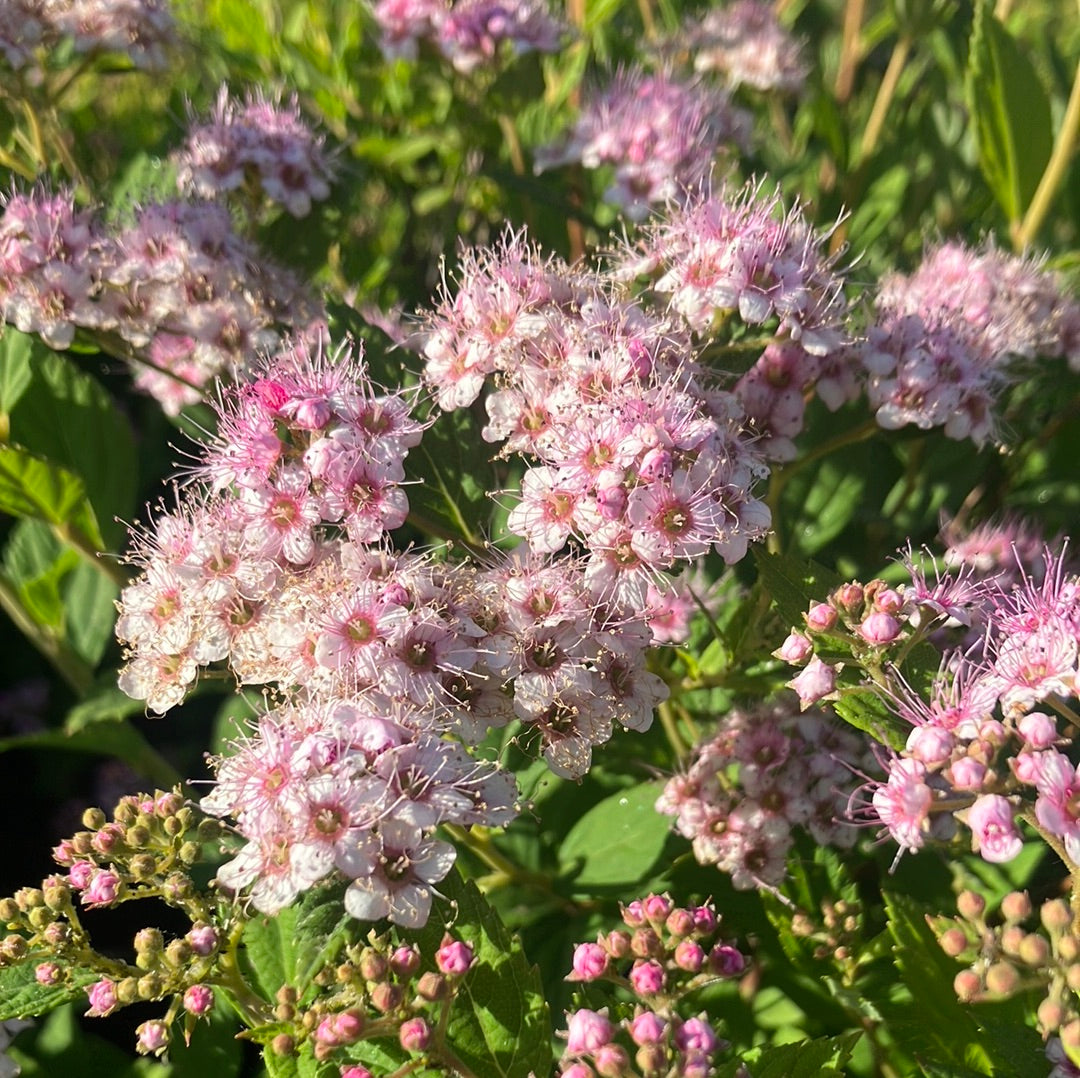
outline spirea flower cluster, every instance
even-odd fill
[[[416,925],[426,920],[432,886],[450,869],[454,849],[429,837],[439,823],[504,825],[516,811],[513,779],[475,763],[450,737],[472,743],[515,718],[556,774],[577,779],[589,769],[592,748],[609,740],[616,725],[643,731],[665,687],[646,667],[647,611],[620,608],[594,583],[579,558],[554,560],[525,548],[482,565],[391,550],[386,536],[407,518],[403,461],[422,434],[408,394],[376,392],[359,353],[349,347],[333,352],[300,346],[266,361],[251,381],[221,393],[217,437],[206,449],[176,511],[163,514],[137,544],[133,559],[144,571],[121,595],[117,634],[129,649],[120,687],[158,712],[180,704],[202,667],[225,662],[239,683],[270,685],[293,703],[259,719],[251,736],[217,764],[218,787],[202,801],[205,811],[234,818],[248,844],[218,878],[234,890],[248,888],[256,908],[272,913],[334,870],[353,881],[345,905],[356,917]]]
[[[504,442],[503,453],[519,453],[530,463],[507,525],[539,552],[557,552],[570,540],[587,551],[586,579],[595,593],[629,614],[643,608],[648,587],[665,570],[715,550],[731,564],[769,527],[769,511],[751,490],[766,471],[752,440],[743,431],[741,410],[732,395],[712,388],[707,373],[694,364],[688,339],[672,324],[626,296],[603,275],[572,270],[557,260],[544,260],[518,236],[507,236],[498,248],[464,253],[454,287],[446,287],[442,303],[428,318],[425,375],[445,409],[461,408],[477,398],[489,377],[495,385],[485,400],[489,421],[482,434],[490,442]]]
[[[24,333],[38,333],[51,348],[68,348],[80,330],[98,340],[113,354],[132,360],[137,386],[152,394],[171,415],[203,397],[203,387],[218,375],[240,376],[256,350],[277,347],[287,330],[298,335],[321,316],[321,308],[288,273],[263,257],[253,244],[235,233],[227,209],[210,203],[164,202],[135,207],[128,222],[111,226],[90,211],[77,208],[71,195],[39,190],[8,196],[0,221],[0,314]]]
[[[696,71],[718,73],[733,87],[744,85],[759,91],[775,90],[788,93],[800,92],[809,72],[799,42],[780,23],[772,6],[762,0],[736,0],[708,11],[702,19],[685,27],[678,41],[679,46],[687,50]]]
[[[949,438],[971,438],[978,446],[996,435],[993,407],[1001,388],[1010,380],[1017,359],[1065,357],[1075,369],[1080,363],[1080,303],[1066,294],[1060,281],[1032,260],[1008,255],[989,244],[976,250],[954,242],[931,248],[911,277],[891,273],[882,282],[875,301],[875,319],[858,351],[867,374],[867,394],[879,424],[891,430],[911,423],[923,429],[942,427]]]
[[[177,167],[177,182],[182,193],[212,200],[243,188],[256,206],[264,199],[282,205],[293,217],[305,217],[310,211],[312,202],[327,198],[334,170],[321,136],[317,136],[302,118],[296,96],[287,102],[274,101],[261,94],[248,94],[243,103],[229,96],[228,87],[222,87],[208,121],[191,125],[184,145],[174,156]]]
[[[622,908],[623,927],[599,935],[596,943],[580,943],[574,950],[572,973],[566,979],[583,985],[582,997],[592,999],[602,988],[612,1002],[598,1011],[583,1006],[567,1015],[566,1045],[559,1065],[560,1078],[595,1078],[596,1074],[633,1078],[708,1078],[727,1045],[704,1015],[688,1016],[690,994],[707,984],[741,976],[749,962],[734,943],[720,937],[720,918],[710,900],[697,907],[677,907],[668,895],[651,894]]]
[[[608,85],[588,96],[572,129],[562,140],[536,153],[537,172],[573,162],[591,170],[610,165],[614,177],[603,198],[622,209],[633,220],[642,221],[657,204],[682,199],[686,191],[702,183],[720,152],[746,151],[750,127],[749,115],[733,105],[725,92],[700,81],[685,81],[666,71],[651,73],[639,68],[620,70]]]
[[[730,710],[712,735],[698,743],[685,770],[670,779],[657,803],[657,811],[675,818],[673,827],[692,842],[695,857],[701,864],[714,864],[729,875],[736,889],[775,888],[785,880],[787,859],[797,831],[807,831],[817,845],[851,848],[859,832],[842,818],[849,798],[857,784],[852,775],[871,763],[864,739],[824,712],[814,709],[799,714],[794,708],[778,703],[749,710]]]
[[[431,45],[461,73],[468,74],[476,69],[493,67],[507,54],[514,56],[529,52],[556,52],[567,29],[542,0],[439,0],[376,0],[372,12],[380,31],[380,49],[387,59],[417,59],[422,45]]]
[[[68,41],[77,54],[124,54],[136,68],[157,69],[165,66],[167,49],[175,39],[175,27],[168,0],[6,0],[0,8],[0,51],[9,66],[17,71],[39,74],[39,68],[47,64],[49,54]]]
[[[970,835],[971,848],[989,862],[1012,861],[1032,833],[1061,848],[1073,863],[1080,861],[1080,826],[1074,804],[1080,778],[1068,751],[1074,732],[1076,681],[1080,659],[1080,579],[1069,565],[1067,543],[1055,551],[1045,549],[1041,573],[1021,572],[1019,582],[976,577],[970,569],[936,575],[933,582],[914,572],[912,586],[898,591],[879,583],[845,585],[805,613],[806,628],[794,630],[777,654],[804,667],[792,684],[806,705],[833,694],[844,661],[829,662],[817,653],[848,651],[854,661],[889,686],[886,703],[912,728],[904,749],[887,760],[887,780],[870,784],[861,815],[868,821],[880,821],[902,850],[919,850],[930,837],[949,838],[961,823]],[[892,666],[935,626],[951,622],[979,629],[975,641],[945,651],[939,671],[925,690],[916,689],[896,675]]]

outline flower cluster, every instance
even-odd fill
[[[1018,583],[995,577],[977,578],[969,568],[954,576],[939,572],[933,582],[915,572],[912,586],[898,591],[875,581],[869,585],[847,584],[836,590],[827,602],[813,604],[805,616],[806,628],[794,630],[777,654],[806,666],[792,684],[806,705],[832,694],[842,662],[827,662],[814,652],[848,652],[885,690],[886,704],[912,728],[903,750],[887,763],[887,780],[869,784],[864,818],[882,823],[903,851],[920,849],[929,837],[949,838],[959,822],[969,830],[973,850],[992,863],[1012,860],[1022,848],[1021,818],[1073,863],[1080,861],[1080,828],[1073,800],[1080,778],[1066,750],[1072,734],[1059,729],[1058,710],[1071,729],[1076,716],[1066,702],[1075,695],[1080,653],[1080,577],[1068,568],[1066,543],[1057,553],[1045,549],[1043,571],[1035,576],[1023,570]],[[981,626],[975,643],[947,650],[927,690],[920,692],[902,679],[886,656],[900,660],[932,626],[949,623]]]
[[[343,1078],[372,1078],[372,1071],[352,1061],[351,1048],[363,1042],[395,1039],[408,1053],[438,1059],[440,1043],[445,1034],[445,1016],[461,986],[468,986],[468,974],[477,961],[473,946],[446,933],[432,956],[414,943],[401,943],[391,935],[371,936],[363,942],[349,943],[313,978],[321,990],[313,1002],[304,1003],[295,987],[286,983],[277,993],[273,1017],[281,1030],[268,1045],[274,1056],[287,1057],[298,1055],[305,1043],[310,1044],[317,1062],[336,1062]]]
[[[708,983],[740,976],[747,967],[747,959],[734,944],[719,937],[720,920],[711,901],[692,908],[677,907],[667,895],[652,894],[621,908],[624,927],[598,936],[596,943],[581,943],[575,949],[569,981],[614,990],[623,998],[614,1003],[616,1021],[607,1006],[598,1011],[583,1007],[569,1014],[565,1047],[558,1072],[561,1078],[594,1078],[597,1074],[633,1078],[708,1078],[726,1045],[703,1014],[684,1018],[686,996]]]
[[[912,423],[923,429],[942,427],[946,435],[957,440],[971,438],[978,446],[996,435],[993,407],[1016,359],[1065,356],[1073,367],[1080,365],[1080,303],[1065,294],[1060,282],[1032,261],[1004,254],[990,244],[977,251],[955,242],[932,247],[911,277],[891,273],[881,283],[875,302],[875,319],[864,341],[855,349],[867,373],[867,394],[879,424],[891,430]]]
[[[222,87],[207,123],[192,123],[184,146],[174,156],[177,167],[177,183],[182,193],[213,199],[245,187],[256,206],[264,199],[280,204],[295,218],[307,216],[313,202],[327,198],[334,169],[321,139],[303,120],[295,96],[287,104],[271,100],[260,94],[249,94],[242,103],[230,97],[227,86]]]
[[[172,1023],[182,1015],[187,1037],[198,1019],[208,1017],[215,997],[208,983],[217,971],[223,936],[212,924],[214,909],[197,890],[190,871],[201,859],[203,845],[222,833],[217,821],[200,818],[176,791],[122,797],[109,819],[99,808],[88,809],[82,818],[85,828],[56,846],[53,858],[68,871],[47,877],[39,887],[26,887],[0,902],[0,917],[11,933],[0,942],[0,966],[33,963],[36,983],[46,989],[81,983],[87,969],[101,976],[85,987],[91,1017],[102,1017],[131,1003],[171,1000],[165,1020],[145,1021],[136,1032],[138,1052],[158,1055],[168,1047]],[[134,938],[134,961],[129,963],[96,953],[75,908],[111,908],[142,897],[162,900],[186,914],[192,925],[186,933],[170,940],[157,928],[142,928]]]
[[[39,58],[58,48],[61,42],[69,41],[78,54],[123,54],[136,68],[157,69],[165,66],[167,48],[175,39],[174,21],[167,0],[6,0],[0,11],[0,52],[9,66],[17,71],[34,71],[38,66]]]
[[[803,88],[808,72],[799,42],[780,23],[772,6],[762,0],[734,0],[734,2],[708,11],[703,19],[684,28],[678,43],[692,55],[695,71],[719,73],[733,87],[745,85],[760,91],[774,90],[795,94]]]
[[[79,330],[89,334],[114,354],[130,359],[136,370],[136,384],[157,398],[170,415],[203,397],[202,387],[218,374],[241,374],[256,350],[277,346],[284,331],[302,332],[321,315],[318,305],[282,270],[265,260],[251,243],[236,235],[227,209],[208,203],[164,202],[139,206],[126,226],[108,226],[88,211],[76,209],[71,194],[36,191],[8,196],[0,222],[0,314],[23,332],[40,334],[50,347],[67,348]]]
[[[1038,909],[1038,925],[1029,927],[1036,913],[1027,892],[1011,892],[1003,897],[996,917],[989,916],[983,896],[966,890],[957,897],[958,916],[933,918],[930,923],[944,952],[966,966],[955,976],[954,989],[963,1003],[1006,999],[1018,993],[1037,989],[1042,997],[1036,1012],[1037,1028],[1048,1042],[1047,1055],[1052,1058],[1057,1052],[1076,1060],[1080,1055],[1080,1020],[1076,992],[1080,979],[1080,940],[1075,915],[1062,898],[1049,899]]]
[[[633,220],[642,221],[656,204],[681,199],[704,180],[720,151],[746,150],[749,127],[749,116],[731,104],[725,92],[698,81],[685,82],[665,71],[650,73],[640,69],[620,70],[605,88],[588,96],[570,133],[557,143],[536,153],[537,172],[576,161],[590,170],[611,165],[614,179],[603,197],[623,210]]]
[[[741,427],[742,412],[733,396],[715,389],[693,363],[688,342],[667,322],[619,293],[604,275],[573,271],[557,261],[544,261],[517,236],[507,236],[499,248],[464,254],[455,291],[447,288],[442,303],[428,319],[425,374],[444,409],[462,407],[477,397],[490,375],[498,388],[485,399],[489,420],[482,436],[537,463],[524,474],[520,499],[507,525],[540,552],[557,552],[571,539],[589,551],[586,577],[595,593],[630,614],[644,610],[648,583],[661,581],[660,571],[715,550],[730,564],[745,556],[748,543],[766,532],[769,510],[750,491],[765,471],[760,455]]]
[[[381,33],[380,48],[386,58],[416,59],[422,43],[430,43],[460,72],[467,74],[481,66],[490,66],[498,60],[502,51],[517,55],[532,51],[552,53],[558,50],[565,32],[565,25],[550,12],[542,0],[458,0],[450,5],[444,0],[377,0],[372,11]]]
[[[674,828],[691,841],[696,859],[703,864],[713,864],[730,875],[735,889],[774,888],[785,880],[787,858],[797,829],[808,831],[816,844],[850,849],[858,831],[842,818],[853,784],[852,771],[870,763],[864,739],[830,716],[816,709],[800,713],[779,703],[749,711],[731,710],[713,735],[698,744],[686,769],[669,780],[656,806],[658,812],[675,817]]]
[[[386,919],[412,929],[426,924],[432,904],[432,886],[446,877],[455,859],[454,847],[430,836],[439,824],[502,826],[516,815],[516,790],[511,776],[478,764],[461,749],[425,730],[408,726],[409,715],[364,699],[283,708],[261,717],[254,735],[234,745],[230,753],[216,761],[216,788],[199,803],[211,815],[232,817],[246,843],[233,860],[218,869],[217,882],[234,893],[250,887],[249,898],[255,908],[270,915],[291,904],[297,896],[336,871],[350,881],[344,896],[345,911],[362,921]]]

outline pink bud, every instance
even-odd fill
[[[665,1021],[658,1015],[651,1011],[644,1011],[634,1016],[629,1025],[629,1031],[632,1039],[636,1045],[641,1046],[661,1043],[666,1035],[667,1026]]]
[[[412,1052],[422,1052],[429,1046],[431,1037],[431,1030],[427,1022],[422,1018],[417,1017],[409,1019],[402,1023],[399,1032],[399,1040],[403,1048]]]
[[[808,628],[816,632],[826,632],[831,630],[837,622],[837,612],[832,606],[821,602],[812,604],[804,616]]]
[[[593,1063],[598,1075],[602,1078],[623,1078],[628,1074],[629,1060],[626,1050],[616,1044],[607,1044],[598,1049],[593,1058]]]
[[[466,943],[454,940],[448,935],[443,938],[442,944],[436,953],[436,964],[442,973],[452,976],[461,976],[470,968],[474,960],[472,948]]]
[[[967,822],[972,831],[978,851],[985,861],[996,863],[1002,863],[1013,860],[1020,852],[1023,844],[1014,822],[1012,807],[1006,798],[999,795],[985,795],[978,798],[968,811]]]
[[[635,900],[630,903],[621,907],[622,918],[624,922],[628,927],[635,928],[639,927],[646,923],[646,918],[642,904],[640,900]]]
[[[952,754],[954,739],[951,733],[939,726],[927,724],[914,728],[906,741],[906,752],[915,759],[928,766],[943,763]]]
[[[596,501],[598,514],[603,520],[610,521],[621,519],[625,513],[628,500],[627,492],[622,485],[614,485],[603,487],[596,492]]]
[[[615,1030],[612,1024],[605,1015],[582,1008],[568,1017],[567,1053],[571,1055],[593,1053],[613,1039]]]
[[[608,965],[608,956],[605,950],[599,944],[583,943],[575,947],[572,965],[572,972],[567,979],[586,982],[593,981],[604,975]]]
[[[974,791],[981,789],[987,770],[984,764],[970,757],[963,757],[952,764],[948,770],[948,779],[957,790]]]
[[[666,978],[663,966],[654,959],[640,960],[635,963],[629,974],[630,983],[637,994],[643,996],[654,995],[662,991],[665,985]]]
[[[746,967],[746,958],[733,946],[729,944],[718,944],[711,951],[709,955],[709,964],[711,969],[719,975],[727,977],[735,976],[743,972]]]
[[[38,965],[35,970],[35,978],[38,984],[48,987],[56,985],[60,979],[60,968],[56,963],[46,962]]]
[[[792,631],[785,640],[779,649],[773,652],[774,656],[793,665],[800,665],[813,654],[813,644],[807,637],[797,631]]]
[[[799,674],[787,684],[798,694],[802,711],[834,691],[835,686],[836,669],[815,656]]]
[[[116,1008],[118,1001],[114,983],[107,979],[103,979],[85,988],[91,1006],[85,1015],[93,1017],[99,1017],[107,1015]]]
[[[1018,729],[1024,740],[1030,748],[1036,751],[1049,748],[1057,741],[1059,736],[1055,722],[1048,714],[1034,711],[1023,716],[1018,723]]]
[[[720,1042],[710,1024],[702,1018],[690,1018],[674,1030],[673,1039],[676,1046],[682,1051],[687,1051],[711,1053],[716,1050]]]
[[[689,936],[696,928],[692,911],[681,908],[675,908],[668,916],[665,923],[666,930],[675,938],[683,938]]]
[[[136,1051],[140,1054],[160,1054],[169,1046],[169,1034],[168,1027],[165,1022],[158,1020],[152,1020],[143,1023],[136,1028]]]
[[[191,986],[184,992],[183,1005],[186,1012],[200,1018],[209,1013],[213,1006],[214,998],[212,989],[205,985],[197,984]]]
[[[187,934],[186,939],[195,954],[201,957],[207,956],[213,952],[218,942],[218,935],[215,929],[208,925],[195,925]]]
[[[121,883],[119,876],[114,872],[107,870],[100,870],[92,876],[89,883],[82,893],[81,898],[82,904],[88,907],[110,905],[115,901],[119,894]]]
[[[76,890],[82,890],[88,885],[97,867],[91,862],[84,860],[78,860],[73,863],[68,874],[68,881],[71,887]]]
[[[874,595],[874,607],[879,611],[889,614],[896,614],[903,608],[903,598],[896,590],[889,588],[883,588]]]
[[[650,894],[642,901],[642,907],[646,917],[653,924],[658,924],[664,921],[673,908],[673,903],[669,896]]]
[[[701,946],[694,941],[684,939],[677,945],[674,955],[675,964],[681,969],[693,973],[700,972],[705,962],[705,953]]]
[[[412,976],[419,969],[421,962],[421,956],[415,947],[404,945],[396,948],[390,957],[390,965],[394,972],[400,976],[405,977]]]
[[[692,912],[695,928],[700,934],[707,935],[715,931],[718,921],[715,911],[710,905],[704,905],[694,908]]]
[[[645,483],[670,479],[673,473],[673,463],[671,454],[667,449],[655,448],[650,450],[644,455],[638,468],[638,476]]]
[[[899,620],[892,615],[879,611],[869,613],[858,628],[859,635],[870,644],[879,645],[884,645],[895,641],[902,631],[902,626]]]
[[[351,1065],[342,1067],[340,1074],[340,1078],[373,1078],[372,1073],[365,1067],[358,1065]]]

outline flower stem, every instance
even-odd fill
[[[861,142],[855,164],[860,165],[872,155],[883,130],[887,113],[895,94],[899,80],[911,49],[912,41],[908,36],[901,36],[896,42],[873,105]]]
[[[1054,197],[1066,174],[1080,130],[1080,63],[1078,63],[1067,108],[1050,157],[1035,193],[1022,221],[1012,237],[1014,248],[1021,252],[1032,242],[1049,210]]]
[[[838,103],[845,104],[851,96],[860,49],[860,32],[865,10],[865,0],[846,0],[844,14],[841,54],[834,86],[834,94]]]

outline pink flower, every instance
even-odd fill
[[[104,1016],[110,1013],[117,1007],[119,1002],[115,984],[107,979],[103,979],[87,987],[86,991],[90,1005],[89,1011],[85,1012],[87,1016],[96,1017]]]
[[[798,696],[803,710],[829,695],[835,688],[837,668],[814,656],[800,673],[787,684]]]
[[[573,1055],[594,1053],[614,1038],[615,1028],[604,1014],[585,1009],[581,1009],[568,1016],[568,1036],[566,1050],[568,1054]]]
[[[1012,807],[1007,799],[999,795],[985,795],[978,798],[967,812],[967,824],[972,831],[974,847],[987,862],[1000,863],[1011,861],[1020,853],[1023,844],[1015,824]]]
[[[890,764],[888,781],[877,788],[872,797],[873,810],[902,849],[918,850],[924,844],[930,809],[933,798],[932,791],[923,780],[927,770],[923,764],[915,760],[898,758]]]

